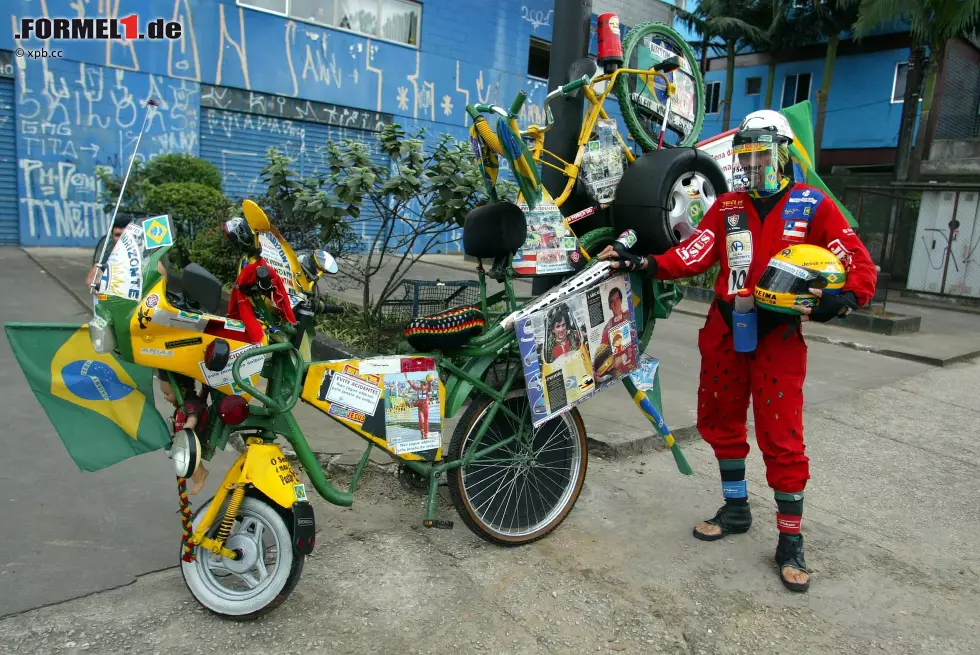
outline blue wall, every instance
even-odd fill
[[[891,103],[896,64],[908,61],[909,50],[904,48],[858,55],[842,56],[837,59],[828,105],[823,148],[879,148],[896,147],[903,103]],[[768,80],[768,65],[736,68],[734,78],[730,127],[736,127],[739,119],[748,113],[763,108]],[[814,105],[814,123],[816,119],[816,94],[822,83],[824,60],[807,60],[777,65],[774,82],[773,109],[779,109],[785,77],[810,72],[811,78],[809,98]],[[701,138],[708,138],[722,131],[723,109],[720,105],[718,113],[706,115]],[[756,96],[745,95],[746,81],[748,77],[762,77],[762,92]],[[724,100],[726,71],[710,71],[706,76],[706,82],[721,82],[720,99]]]
[[[236,6],[232,0],[120,0],[116,3],[81,3],[70,0],[48,0],[46,4],[24,0],[5,4],[0,13],[4,26],[18,24],[20,17],[38,16],[45,5],[49,18],[81,16],[104,16],[103,7],[110,4],[120,18],[131,13],[180,21],[185,26],[182,38],[171,45],[146,40],[123,43],[30,40],[15,42],[11,28],[0,31],[0,49],[61,48],[62,60],[16,58],[17,152],[20,163],[19,179],[21,239],[25,245],[93,245],[106,228],[94,175],[96,163],[115,167],[128,159],[143,112],[137,107],[148,97],[161,98],[161,110],[140,147],[142,157],[174,151],[198,154],[201,116],[199,83],[215,84],[388,113],[404,125],[424,124],[432,133],[445,132],[467,139],[465,105],[469,102],[490,102],[507,105],[521,87],[530,93],[522,122],[542,122],[546,83],[526,76],[530,35],[551,41],[552,3],[547,0],[426,0],[423,7],[419,49],[377,40]]]

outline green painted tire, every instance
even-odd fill
[[[703,124],[705,109],[704,83],[693,51],[680,34],[665,24],[658,22],[646,22],[638,25],[631,29],[623,42],[624,67],[637,68],[632,62],[635,51],[644,38],[651,36],[667,39],[677,46],[681,55],[688,63],[695,83],[694,120],[692,129],[688,135],[672,147],[691,147],[697,143]],[[614,91],[619,101],[620,109],[629,132],[642,149],[647,152],[657,150],[657,140],[644,128],[635,104],[631,97],[631,81],[635,85],[637,79],[636,75],[621,75],[617,78]]]

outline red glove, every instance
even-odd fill
[[[248,340],[252,343],[261,343],[264,332],[263,328],[256,316],[250,298],[241,291],[241,287],[247,287],[254,283],[257,278],[256,271],[259,266],[265,266],[270,273],[273,287],[272,294],[272,299],[285,320],[294,325],[296,321],[284,283],[276,271],[260,257],[258,260],[248,265],[241,271],[231,292],[227,317],[240,320],[244,323]]]

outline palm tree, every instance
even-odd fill
[[[786,61],[789,55],[801,47],[817,41],[820,35],[809,15],[807,10],[797,8],[791,0],[769,0],[760,4],[756,26],[766,31],[764,42],[754,44],[756,48],[769,54],[768,79],[764,107],[773,108],[773,97],[776,67],[781,62]]]
[[[925,154],[926,129],[933,100],[936,81],[945,60],[947,43],[953,38],[980,28],[980,0],[860,0],[859,14],[853,26],[855,38],[859,39],[867,35],[879,25],[901,21],[909,25],[914,48],[929,48],[930,53],[924,74],[925,86],[922,96],[922,103],[918,133],[915,141],[913,162],[921,162]],[[919,166],[913,166],[913,170],[917,172]],[[914,111],[913,107],[905,111]]]
[[[731,103],[734,87],[735,58],[738,51],[748,46],[762,42],[765,38],[765,32],[754,24],[760,4],[771,0],[753,0],[749,2],[734,0],[702,0],[694,12],[677,9],[677,14],[688,26],[702,36],[702,46],[706,46],[702,55],[703,59],[708,48],[725,52],[727,59],[727,69],[722,131],[729,130],[731,115]]]
[[[858,5],[863,0],[812,0],[808,12],[814,26],[828,42],[821,87],[817,94],[817,120],[814,132],[814,143],[813,164],[817,165],[821,150],[828,102],[835,68],[837,51],[842,33],[851,29],[858,17]]]

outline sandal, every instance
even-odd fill
[[[806,566],[804,555],[804,547],[802,535],[799,540],[790,540],[780,534],[775,557],[780,579],[787,588],[795,592],[806,592],[809,587],[809,572]],[[787,579],[784,574],[784,566],[796,569],[807,574],[808,578],[806,582],[802,583],[793,582]]]
[[[713,541],[721,539],[730,534],[741,534],[747,532],[751,526],[752,520],[750,509],[747,503],[733,504],[727,502],[718,511],[714,517],[705,521],[706,523],[719,526],[722,531],[718,534],[707,534],[700,532],[696,525],[693,531],[695,538],[704,541]]]

